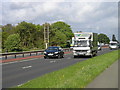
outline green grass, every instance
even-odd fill
[[[79,62],[73,65],[66,68],[62,69],[61,70],[49,73],[37,78],[30,81],[26,83],[21,86],[17,87],[18,88],[83,88],[88,84],[97,76],[107,68],[113,63],[117,60],[118,60],[118,50],[114,51],[113,51],[103,55],[97,56],[93,58],[89,59],[85,61]]]

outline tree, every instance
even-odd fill
[[[67,46],[66,45],[66,43],[67,39],[65,34],[60,31],[56,31],[55,34],[56,35],[52,37],[50,41],[50,45],[57,45],[63,47]]]
[[[2,49],[6,48],[4,46],[4,44],[9,35],[17,33],[16,32],[15,26],[10,25],[12,24],[6,24],[8,25],[1,26],[2,30]]]
[[[15,26],[12,26],[12,24],[8,24],[3,26],[2,27],[2,31],[5,32],[9,33],[9,35],[12,34],[16,33],[15,29],[16,31]]]
[[[5,49],[9,51],[19,50],[20,48],[20,38],[19,34],[12,34],[11,36],[10,34],[5,42]]]
[[[10,32],[11,29],[12,31],[13,26],[10,24],[6,24],[8,25],[4,25],[2,28],[2,30]]]
[[[45,48],[44,41],[44,29],[43,25],[36,25],[37,30],[36,31],[35,46],[36,46],[36,47],[41,49]]]
[[[113,41],[117,41],[115,35],[113,33],[112,40]]]
[[[59,30],[60,31],[66,35],[67,40],[70,40],[74,35],[70,26],[71,25],[69,25],[64,22],[59,21],[54,23],[51,25],[51,30],[55,29],[53,30],[55,31]]]
[[[99,34],[98,37],[98,42],[101,43],[108,44],[110,41],[109,37],[106,36],[108,35],[103,34]]]
[[[35,35],[36,37],[36,25],[32,24],[33,23],[28,23],[24,21],[20,23],[19,23],[16,28],[19,35],[20,35],[21,45],[25,48],[30,48],[30,49],[34,47],[35,46],[35,42],[34,42],[36,38]]]
[[[10,51],[15,50],[13,49],[18,48],[17,46],[13,46],[15,45],[14,43],[15,43],[19,46],[19,48],[19,49],[21,48],[22,50],[26,50],[39,48],[41,49],[45,48],[44,39],[44,25],[37,25],[23,21],[23,22],[18,23],[18,25],[17,26],[13,26],[10,24],[8,24],[2,27],[3,32],[1,33],[3,34],[2,37],[3,38],[2,41],[2,49],[4,49],[4,48],[9,50]],[[55,44],[60,46],[63,47],[69,46],[68,40],[69,42],[73,36],[74,36],[71,29],[70,25],[69,25],[64,22],[59,22],[61,21],[57,22],[56,22],[50,25],[49,29],[50,31],[49,35],[50,39],[49,45],[51,46],[51,45]],[[14,42],[13,44],[12,43],[11,41],[15,41]],[[19,41],[19,45],[17,43],[17,42],[18,41]],[[21,40],[17,40],[18,39],[17,37]],[[16,43],[15,40],[17,39]],[[13,37],[14,35],[15,37],[15,38]]]
[[[74,35],[70,27],[70,25],[69,25],[64,22],[59,21],[57,22],[56,22],[52,24],[51,23],[50,30],[50,42],[51,42],[55,41],[53,39],[57,40],[56,41],[56,44],[58,41],[58,44],[62,47],[64,47],[69,46],[67,41],[70,40],[71,40],[71,39]],[[59,37],[59,39],[55,39],[57,38]],[[61,38],[61,39],[60,40],[60,38]],[[61,43],[60,44],[60,42],[61,42]]]

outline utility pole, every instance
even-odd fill
[[[47,49],[47,48],[49,44],[49,25],[50,27],[49,23],[45,23],[44,26],[44,41],[46,49]]]

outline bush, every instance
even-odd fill
[[[13,50],[18,49],[19,51],[20,47],[20,38],[19,34],[12,34],[11,36],[10,34],[5,42],[5,50],[10,51],[15,51]]]

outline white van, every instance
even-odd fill
[[[118,42],[116,41],[110,41],[109,46],[110,49],[118,49],[119,47]]]

